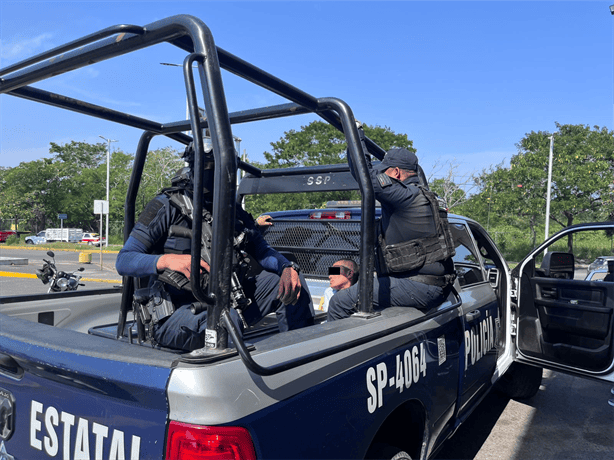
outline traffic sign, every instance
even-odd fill
[[[109,202],[106,200],[94,200],[94,213],[97,214],[108,214],[109,212]]]

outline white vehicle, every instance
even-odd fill
[[[606,269],[597,269],[599,270],[594,270],[589,272],[584,280],[589,281],[603,281],[607,274],[608,274],[608,270]]]
[[[105,242],[104,238],[101,239],[101,238],[99,234],[97,233],[83,233],[81,240],[81,243],[84,243],[89,245],[100,246],[101,242],[102,239],[103,244]]]
[[[46,242],[56,242],[54,241],[72,242],[77,243],[81,241],[83,236],[83,230],[75,228],[52,228],[45,230],[46,238]]]
[[[25,237],[25,240],[24,240],[26,244],[42,244],[46,243],[46,231],[41,231],[36,234],[37,235],[32,235]]]

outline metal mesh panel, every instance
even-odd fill
[[[328,277],[328,269],[333,263],[342,258],[353,260],[359,264],[360,232],[360,221],[354,220],[291,220],[275,219],[273,226],[267,227],[264,233],[264,237],[271,246],[286,256],[293,255],[304,274]]]

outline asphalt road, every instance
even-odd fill
[[[46,293],[49,286],[44,285],[35,277],[36,269],[43,267],[43,259],[50,259],[45,250],[34,247],[25,249],[15,248],[0,245],[0,296]],[[76,270],[81,266],[85,269],[81,273],[83,286],[78,289],[99,289],[121,284],[121,278],[115,270],[115,262],[118,254],[114,252],[102,252],[102,258],[99,250],[84,249],[80,251],[56,251],[55,258],[57,268],[68,272]],[[83,253],[92,253],[92,263],[79,263],[79,254]],[[9,261],[5,259],[27,259],[27,265],[4,265]]]
[[[541,388],[537,395],[528,401],[513,401],[496,392],[491,392],[476,410],[437,454],[436,458],[442,460],[465,459],[488,460],[496,459],[523,460],[602,460],[614,458],[614,407],[607,405],[607,400],[614,397],[610,392],[611,385],[546,370]],[[34,274],[42,265],[42,259],[47,257],[44,251],[24,249],[8,249],[1,244],[0,257],[28,258],[28,265],[0,265],[0,296],[6,296],[46,292],[46,288],[38,279],[24,276]],[[114,270],[116,253],[103,253],[101,269],[99,252],[94,252],[91,264],[79,264],[79,252],[63,252],[56,253],[56,264],[64,270],[76,270],[80,265],[87,269],[82,273],[85,286],[79,289],[98,289],[119,284],[121,279]],[[586,271],[581,269],[576,272],[576,278],[584,278]]]
[[[607,404],[607,400],[612,397],[609,384],[594,381],[545,370],[541,388],[536,396],[526,401],[510,400],[495,391],[491,392],[436,456],[440,460],[463,459],[489,460],[496,459],[523,460],[607,460],[614,458],[614,408]]]

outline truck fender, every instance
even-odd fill
[[[401,452],[406,452],[413,459],[419,459],[426,458],[426,450],[429,434],[427,429],[428,423],[428,413],[422,402],[416,399],[412,399],[404,402],[392,411],[386,418],[377,431],[371,443],[365,456],[366,459],[392,459]]]

